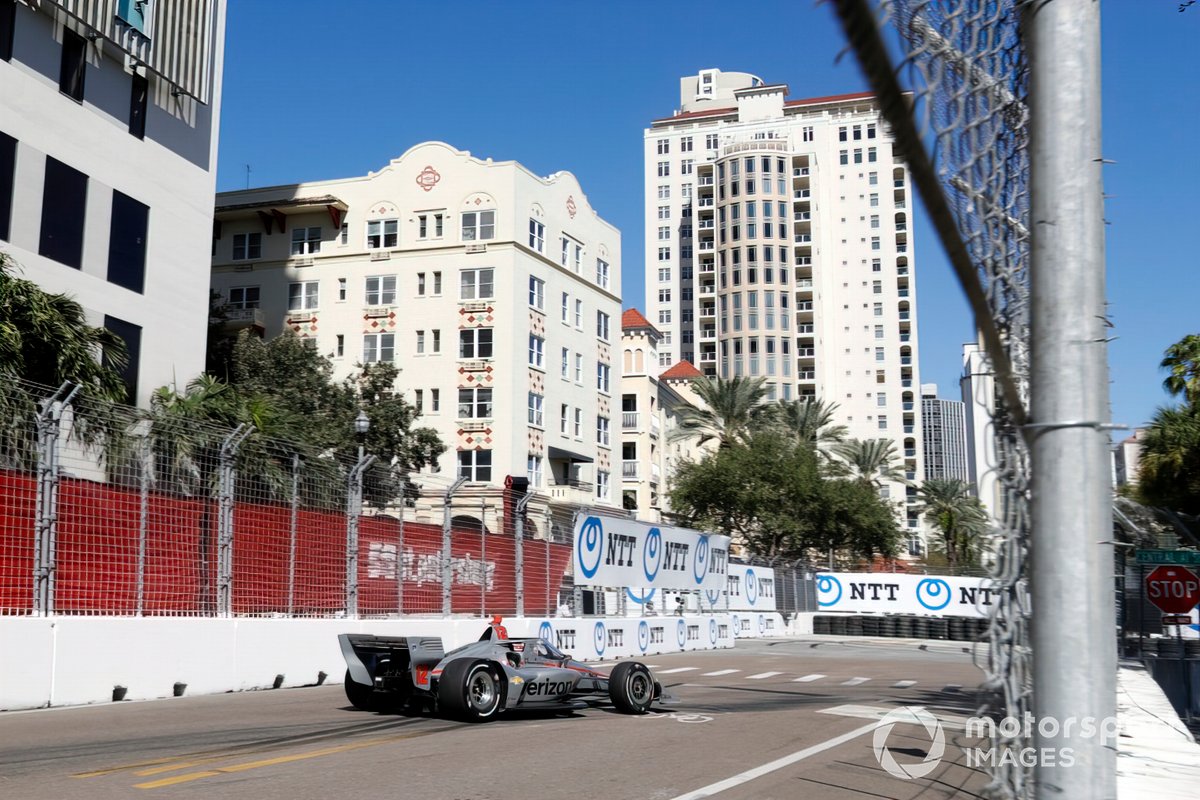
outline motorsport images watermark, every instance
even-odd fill
[[[878,763],[889,774],[902,779],[916,779],[926,776],[939,765],[945,753],[945,734],[941,721],[924,707],[902,707],[888,712],[881,719],[873,734],[873,750]],[[966,739],[1000,740],[1010,742],[1032,742],[1035,735],[1045,738],[1060,736],[1075,739],[1099,739],[1103,746],[1115,746],[1118,733],[1117,718],[1069,717],[1061,721],[1051,717],[1037,719],[1028,711],[1022,717],[1004,717],[997,720],[987,717],[967,717],[963,727]],[[1073,747],[1016,747],[1011,744],[998,747],[991,743],[985,747],[963,747],[967,767],[993,767],[1007,765],[1072,767],[1075,763],[1075,752]],[[915,763],[902,763],[897,761],[887,743],[894,727],[900,723],[923,726],[930,739],[930,745],[923,760]]]

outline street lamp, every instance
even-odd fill
[[[364,410],[360,410],[354,421],[354,427],[358,440],[358,458],[361,463],[363,457],[365,437],[370,428],[370,420]]]

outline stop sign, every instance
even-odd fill
[[[1200,601],[1200,579],[1189,569],[1179,566],[1162,565],[1156,568],[1145,577],[1145,587],[1147,596],[1162,612],[1170,614],[1183,614],[1191,611]]]

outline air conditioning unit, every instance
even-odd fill
[[[482,243],[471,243],[466,245],[465,250],[466,253],[479,253],[486,252],[487,248],[487,245]]]
[[[488,310],[489,303],[484,302],[470,302],[462,304],[463,311],[471,312],[483,312]]]
[[[364,310],[364,317],[369,318],[373,318],[388,317],[391,312],[391,307],[369,307]]]
[[[467,371],[484,371],[487,366],[487,362],[479,360],[460,361],[460,366]]]
[[[391,255],[389,251],[376,251],[371,253],[370,260],[373,261],[377,261],[390,260]]]

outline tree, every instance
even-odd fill
[[[867,484],[877,488],[890,481],[907,482],[903,467],[897,463],[898,456],[894,442],[886,439],[875,439],[865,440],[851,439],[834,445],[833,450],[843,461],[851,476]]]
[[[956,479],[930,479],[925,481],[919,491],[922,504],[920,511],[941,533],[940,548],[944,553],[950,567],[977,565],[983,537],[988,531],[988,519],[980,501],[970,493],[969,483]]]
[[[763,403],[767,393],[764,378],[748,378],[737,377],[730,379],[715,378],[695,381],[691,386],[703,403],[702,409],[687,404],[678,410],[678,427],[671,437],[678,439],[697,437],[699,445],[715,439],[721,448],[727,448],[739,442],[745,442],[751,433],[763,427],[770,419],[770,407]]]
[[[835,413],[838,407],[837,403],[827,404],[821,400],[804,398],[790,401],[781,401],[775,412],[775,420],[781,428],[795,437],[797,441],[812,447],[821,455],[827,459],[831,456],[830,447],[844,441],[848,431],[846,426],[836,423]]]
[[[120,371],[128,363],[124,340],[106,328],[89,326],[82,305],[66,295],[45,292],[35,282],[13,276],[15,263],[0,251],[0,375],[53,387],[68,381],[78,384],[84,396],[91,399],[123,402],[127,400],[127,387]]]
[[[1142,503],[1193,516],[1200,515],[1200,403],[1192,402],[1183,406],[1159,408],[1147,429],[1143,441],[1139,465],[1137,492]]]
[[[1163,383],[1164,388],[1174,396],[1182,395],[1187,403],[1193,405],[1200,404],[1200,334],[1190,334],[1168,348],[1160,364],[1160,368],[1168,370],[1169,374]]]

